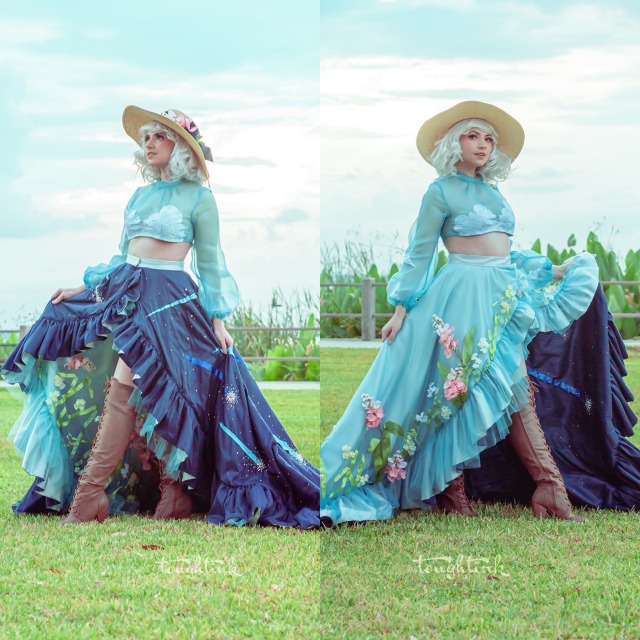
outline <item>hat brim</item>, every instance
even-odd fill
[[[122,122],[126,133],[139,145],[140,139],[140,128],[145,125],[153,121],[157,121],[169,128],[182,138],[195,153],[201,168],[208,180],[209,174],[204,155],[200,146],[190,133],[168,118],[159,114],[146,110],[136,106],[130,105],[125,108],[122,117]]]
[[[519,154],[523,148],[525,135],[523,128],[517,120],[501,109],[493,105],[477,101],[465,101],[430,118],[423,124],[418,132],[416,142],[419,153],[428,162],[438,140],[454,125],[463,120],[474,118],[485,120],[493,126],[498,136],[497,147],[513,161]]]

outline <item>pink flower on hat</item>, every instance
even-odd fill
[[[167,110],[162,113],[163,116],[169,118],[198,140],[200,136],[198,128],[192,119],[191,119],[183,113],[179,113],[173,110]]]
[[[166,110],[160,114],[171,120],[186,131],[192,136],[199,146],[205,159],[213,162],[212,150],[203,142],[202,137],[197,126],[194,121],[183,113],[172,110]]]
[[[176,114],[175,122],[180,126],[190,133],[197,133],[198,129],[194,122],[189,118],[183,114]]]

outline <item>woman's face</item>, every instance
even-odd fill
[[[147,133],[145,137],[145,150],[147,161],[149,165],[157,168],[162,172],[167,168],[175,143],[167,137],[166,133],[161,131],[156,133]]]
[[[468,133],[461,135],[459,140],[462,151],[462,158],[455,164],[458,171],[468,175],[475,176],[478,170],[486,164],[493,149],[494,145],[493,135],[479,128],[475,127],[468,132]]]

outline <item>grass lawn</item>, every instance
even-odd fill
[[[590,510],[581,510],[589,519],[584,524],[554,520],[535,521],[529,508],[500,505],[480,504],[477,519],[402,511],[393,521],[344,526],[323,533],[321,541],[321,622],[325,636],[331,638],[564,638],[640,638],[640,514]],[[374,350],[322,349],[321,428],[324,437],[332,428],[378,351]],[[640,353],[634,352],[628,363],[628,385],[640,399]],[[640,411],[640,402],[634,402],[634,411]],[[640,446],[640,436],[634,436],[634,443]]]
[[[31,483],[5,437],[22,407],[4,388],[0,391],[0,637],[25,639],[116,638],[317,638],[319,634],[319,549],[321,533],[287,529],[215,527],[198,519],[160,523],[146,517],[111,517],[102,525],[94,523],[76,527],[61,527],[59,518],[42,516],[14,516],[10,504],[21,497]],[[318,391],[274,391],[264,393],[304,455],[318,464]]]
[[[159,523],[144,517],[110,518],[106,523],[60,528],[57,518],[12,515],[10,503],[22,495],[31,483],[4,437],[20,410],[20,403],[0,388],[0,631],[0,638],[361,638],[640,638],[640,520],[638,514],[586,511],[588,522],[535,521],[527,508],[479,504],[478,519],[404,512],[392,521],[342,527],[324,532],[209,526],[198,520]],[[329,433],[377,351],[322,349],[323,379],[320,395],[322,435]],[[318,392],[309,391],[264,392],[305,456],[318,463]],[[640,355],[636,352],[628,363],[630,388],[640,397]]]

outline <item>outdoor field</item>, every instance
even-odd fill
[[[640,638],[640,514],[590,510],[579,510],[589,521],[578,523],[556,520],[533,520],[531,509],[511,506],[478,505],[478,519],[404,511],[392,521],[340,527],[324,533],[321,540],[321,624],[326,638],[528,638]],[[321,417],[323,437],[330,431],[376,355],[376,350],[322,349]],[[626,380],[636,397],[640,397],[640,354],[636,351],[627,362],[629,374]],[[636,415],[640,409],[638,400],[633,404]],[[633,441],[640,446],[638,434]]]
[[[195,519],[176,522],[157,522],[145,517],[110,518],[106,523],[60,528],[58,518],[13,516],[10,506],[31,484],[5,436],[20,410],[20,402],[0,388],[0,492],[2,508],[0,515],[0,636],[10,638],[86,638],[129,637],[170,638],[508,638],[639,638],[640,597],[638,590],[640,559],[640,515],[582,510],[588,522],[536,521],[528,508],[479,504],[477,520],[435,514],[401,513],[395,520],[314,532],[260,528],[213,527]],[[330,430],[374,357],[375,350],[322,349],[321,435],[318,431],[317,391],[265,391],[267,396],[303,453],[317,465],[319,440]],[[628,383],[637,396],[640,391],[640,355],[635,351],[628,363]]]
[[[322,532],[262,527],[242,528],[209,526],[200,518],[170,522],[157,522],[148,517],[112,517],[104,523],[60,527],[60,518],[43,516],[14,516],[10,504],[21,497],[32,482],[5,437],[21,410],[20,401],[12,397],[6,388],[0,388],[0,605],[0,637],[27,640],[86,638],[267,638],[319,638],[319,543]],[[318,465],[318,391],[264,391],[265,395],[303,454]]]

